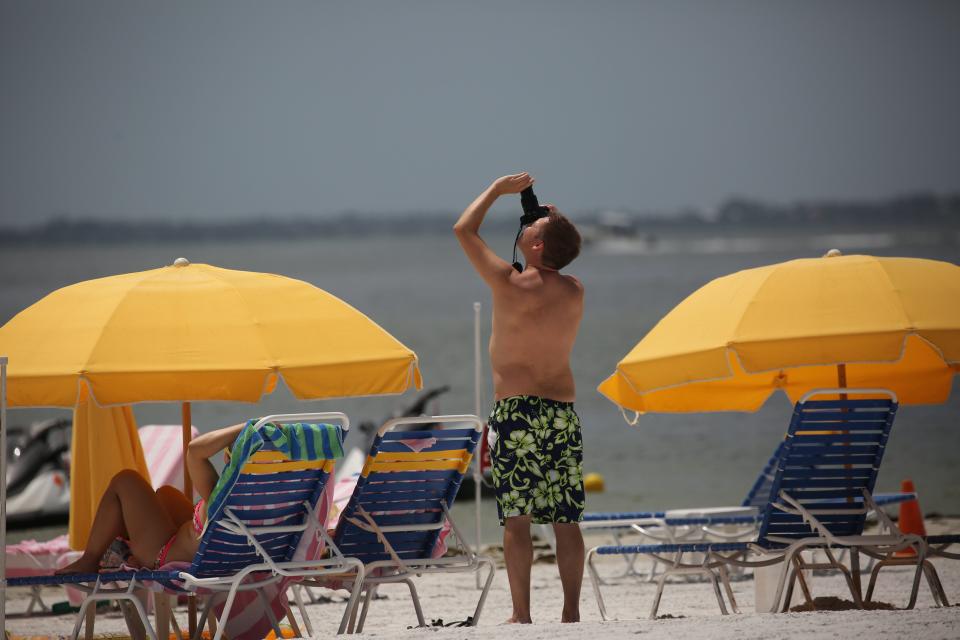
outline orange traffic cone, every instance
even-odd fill
[[[903,534],[914,534],[922,536],[926,536],[926,532],[922,513],[920,509],[918,500],[916,498],[900,503],[899,512],[898,527]],[[902,481],[901,492],[906,493],[915,493],[915,489],[913,481],[908,479]],[[916,555],[916,551],[912,547],[898,552],[895,555],[899,557],[910,557]]]

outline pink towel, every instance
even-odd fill
[[[58,559],[70,551],[66,534],[48,541],[40,542],[32,539],[23,541],[6,547],[6,578],[42,576],[49,575],[58,568]]]
[[[164,485],[171,485],[183,491],[183,464],[182,427],[178,425],[149,425],[140,428],[138,431],[147,467],[150,473],[152,485],[155,490]],[[199,432],[194,425],[191,438],[196,438]]]

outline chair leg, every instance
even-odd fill
[[[875,562],[871,571],[867,589],[864,599],[865,602],[872,602],[873,594],[879,572],[887,563],[886,559]]]
[[[797,582],[800,586],[806,603],[812,608],[814,604],[813,596],[804,572],[805,566],[801,556],[798,555],[796,559],[796,564],[795,573]]]
[[[177,639],[181,639],[183,636],[183,631],[180,626],[175,615],[174,614],[174,610],[177,596],[171,596],[171,601],[170,622],[173,629],[174,634]]]
[[[302,595],[302,591],[307,588],[300,585],[294,585],[292,588],[294,595],[295,601],[300,611],[302,619],[307,631],[308,636],[312,637],[314,634],[311,620],[305,607],[305,604]],[[308,595],[313,595],[307,590]]]
[[[601,581],[594,563],[595,554],[596,548],[592,548],[587,554],[586,559],[586,565],[594,593],[602,620],[605,621],[609,619],[606,610],[600,587]]]
[[[137,595],[131,595],[126,597],[121,601],[121,605],[126,622],[132,638],[144,638],[148,637],[152,640],[158,640],[156,633],[151,625],[142,601]]]
[[[199,623],[197,625],[197,630],[198,638],[202,636],[204,624],[206,624],[209,628],[209,633],[214,636],[218,631],[219,621],[215,615],[209,615],[209,612],[212,611],[212,606],[207,609],[208,613],[203,624]]]
[[[288,602],[285,606],[285,617],[288,621],[291,628],[294,634],[294,637],[303,637],[303,634],[301,633],[299,625],[296,619],[293,611]]]
[[[730,582],[730,577],[726,565],[721,564],[718,569],[726,591],[733,613],[737,614],[741,613],[738,607]]]
[[[777,588],[773,600],[773,604],[770,611],[772,613],[776,612],[779,604],[784,595],[784,587],[788,574],[793,563],[793,558],[800,550],[796,550],[791,552],[787,552],[782,560],[783,565],[778,580]],[[784,606],[783,611],[788,610],[793,586],[791,581],[788,595],[784,600]]]
[[[364,599],[363,606],[362,606],[356,628],[356,633],[361,633],[364,626],[366,617],[377,588],[376,584],[368,587]]]
[[[656,620],[658,610],[666,580],[668,575],[665,571],[657,580],[658,586],[649,617],[652,620]]]
[[[850,572],[852,575],[852,580],[856,595],[856,599],[860,601],[860,605],[862,609],[862,588],[860,564],[860,556],[859,549],[854,547],[849,550],[850,554]]]
[[[934,598],[936,606],[941,607],[950,607],[949,603],[935,567],[929,560],[924,560],[924,568],[927,578],[928,583]]]
[[[247,575],[241,572],[234,580],[228,593],[224,608],[220,616],[218,627],[213,637],[213,640],[222,640],[224,624],[229,619],[229,615],[239,587],[242,580]]]
[[[860,578],[859,559],[859,551],[855,549],[850,549],[851,559],[851,565],[852,569],[849,569],[837,560],[837,558],[829,548],[825,548],[824,552],[830,562],[831,566],[842,574],[846,582],[855,606],[859,609],[863,609],[864,605],[862,595],[862,586]]]
[[[484,583],[482,592],[478,600],[472,620],[471,626],[476,626],[478,623],[495,574],[496,566],[492,560],[485,558],[479,558],[477,570],[479,572],[481,566],[485,564],[489,566],[489,571],[486,579]]]
[[[709,579],[713,588],[720,609],[721,615],[729,615],[724,602],[717,577],[711,572],[709,575]]]
[[[787,612],[791,602],[794,588],[797,578],[797,571],[795,567],[791,567],[789,570],[788,582],[786,586],[785,594],[783,594],[783,605],[780,610],[782,612]],[[780,602],[776,602],[773,610],[776,611],[776,607]]]
[[[45,603],[42,598],[42,587],[38,585],[30,586],[30,601],[27,608],[26,613],[29,614],[33,613],[34,606],[39,606],[41,612],[49,612],[50,608]]]
[[[132,640],[146,640],[147,634],[142,623],[137,617],[137,613],[134,609],[132,603],[121,601],[118,603],[130,636]]]
[[[354,566],[355,574],[351,591],[337,634],[349,633],[353,633],[355,623],[358,600],[363,587],[365,570],[363,565],[358,560]]]
[[[917,599],[919,590],[921,575],[924,569],[923,565],[925,561],[925,549],[920,545],[916,545],[915,548],[917,555],[917,566],[915,572],[912,586],[910,599],[906,608],[907,609],[913,609]]]
[[[211,595],[207,600],[199,618],[196,622],[196,627],[191,636],[191,640],[200,640],[203,630],[209,621],[211,634],[216,634],[216,616],[211,616],[210,614],[213,608],[216,595]]]
[[[170,597],[167,593],[154,592],[155,624],[158,638],[169,639],[171,608]]]
[[[93,637],[93,632],[95,612],[95,604],[92,610],[89,606],[92,601],[88,596],[82,602],[75,621],[74,629],[71,635],[71,640],[78,640],[81,627],[86,623],[85,640],[89,640]]]
[[[404,581],[409,588],[414,607],[418,622],[418,626],[422,627],[426,626],[425,620],[423,614],[419,597],[415,586],[412,580],[408,578]]]
[[[268,618],[275,634],[278,639],[283,637],[278,621],[269,602],[263,592],[264,591],[258,589],[256,592],[262,607]]]

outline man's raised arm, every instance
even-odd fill
[[[489,208],[500,195],[519,193],[524,189],[532,185],[534,181],[526,172],[502,177],[496,180],[467,207],[454,226],[454,231],[464,251],[478,273],[491,286],[505,282],[509,279],[513,270],[512,266],[493,252],[479,236],[479,229]]]

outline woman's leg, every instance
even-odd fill
[[[74,573],[97,572],[100,558],[115,538],[125,533],[128,537],[131,550],[136,559],[145,566],[152,567],[161,548],[176,533],[177,528],[157,497],[149,483],[133,470],[124,470],[114,476],[98,507],[84,553],[80,559],[62,569],[57,573]]]
[[[193,518],[193,506],[190,501],[180,490],[173,486],[169,485],[163,485],[155,491],[156,495],[163,508],[170,517],[174,525],[179,528],[179,526]]]

